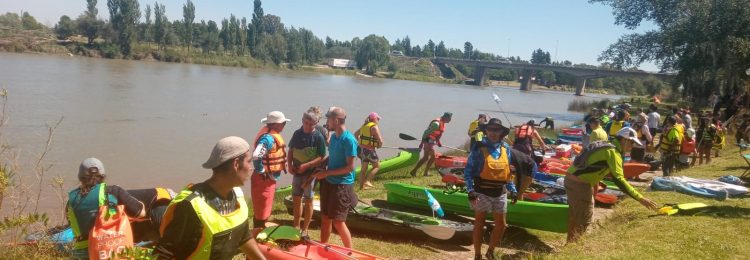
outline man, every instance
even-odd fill
[[[623,128],[630,127],[629,118],[630,120],[630,113],[625,110],[618,110],[615,117],[607,124],[604,127],[604,129],[608,134],[610,138],[614,138],[616,134]]]
[[[659,124],[661,120],[661,117],[659,113],[658,114],[658,109],[656,105],[652,104],[649,107],[649,109],[647,125],[649,128],[650,133],[652,137],[655,137],[658,130],[660,126]]]
[[[452,112],[445,112],[441,117],[431,121],[428,127],[424,132],[422,136],[422,142],[420,146],[424,151],[423,156],[417,163],[410,173],[414,178],[418,169],[426,162],[426,167],[424,171],[424,176],[429,176],[429,171],[436,157],[435,150],[435,146],[442,147],[440,139],[445,130],[445,125],[451,121],[452,116]]]
[[[239,248],[249,259],[265,259],[258,248],[252,236],[248,219],[248,209],[241,188],[248,179],[249,175],[253,170],[253,165],[251,161],[250,146],[244,139],[234,136],[219,139],[209,158],[202,166],[212,170],[212,176],[207,180],[201,183],[189,186],[178,194],[169,205],[160,228],[161,238],[153,253],[160,259],[232,259]]]
[[[589,143],[591,143],[599,141],[608,141],[609,139],[607,134],[603,128],[601,126],[601,122],[600,118],[595,117],[591,117],[588,122],[588,126],[592,129],[590,134],[589,137]]]
[[[659,149],[662,154],[662,166],[663,176],[670,176],[672,172],[679,155],[681,146],[681,141],[680,135],[678,130],[675,126],[676,122],[676,116],[671,116],[667,118],[666,123],[660,139]]]
[[[501,240],[506,226],[505,214],[507,213],[507,193],[506,185],[512,182],[514,174],[511,170],[511,164],[516,170],[517,179],[521,182],[519,186],[522,193],[531,182],[536,165],[530,157],[522,152],[515,149],[511,149],[503,140],[511,130],[501,125],[500,119],[491,118],[486,126],[487,136],[484,140],[471,148],[464,175],[471,205],[475,212],[475,219],[473,237],[473,243],[475,251],[475,259],[482,259],[481,253],[482,237],[486,214],[492,214],[494,225],[488,250],[485,255],[489,259],[495,259],[494,250]],[[514,193],[510,196],[514,205],[520,194]]]
[[[342,108],[332,106],[326,115],[327,119],[326,124],[328,130],[332,132],[329,146],[327,170],[316,173],[314,177],[320,181],[321,233],[321,243],[327,243],[333,227],[337,232],[346,248],[352,248],[352,240],[350,232],[345,222],[350,208],[356,206],[358,200],[354,192],[353,187],[355,176],[354,160],[357,155],[357,142],[355,136],[345,128],[346,111]]]
[[[693,128],[692,123],[692,118],[690,114],[690,110],[687,108],[686,108],[682,110],[682,118],[684,125],[686,129],[691,129]]]
[[[312,174],[317,168],[323,164],[326,153],[326,139],[322,133],[315,128],[320,119],[320,115],[313,110],[309,110],[303,114],[302,123],[302,127],[294,132],[289,144],[289,153],[287,159],[289,172],[294,175],[292,183],[293,213],[293,226],[301,230],[303,234],[306,234],[313,216],[313,202],[315,179],[311,178]],[[302,216],[304,219],[304,224],[300,225],[302,221]],[[301,203],[304,198],[304,207]]]
[[[382,147],[383,139],[379,129],[378,124],[381,118],[376,112],[371,112],[363,125],[353,135],[358,137],[359,145],[359,150],[358,155],[361,159],[360,178],[359,190],[373,188],[371,181],[380,169],[379,158],[375,149]],[[368,173],[368,165],[372,163],[372,169]]]
[[[470,138],[470,146],[472,146],[479,140],[481,140],[484,135],[483,130],[484,126],[487,122],[487,115],[485,114],[479,114],[478,118],[470,123],[468,130],[468,133],[467,133]]]
[[[541,124],[543,123],[546,125],[542,128],[546,129],[549,128],[554,130],[554,121],[552,117],[545,117],[537,126],[541,127]]]
[[[287,159],[286,146],[281,133],[289,119],[285,118],[284,114],[278,110],[267,113],[267,117],[262,119],[261,123],[266,125],[258,131],[255,137],[255,148],[252,155],[255,171],[251,178],[251,193],[254,214],[253,225],[256,228],[263,228],[271,214],[276,186],[276,182],[279,178],[281,173],[286,171]]]
[[[513,146],[513,148],[522,152],[527,155],[533,154],[533,139],[537,140],[542,150],[546,150],[546,146],[543,139],[535,129],[535,125],[536,125],[534,120],[530,120],[526,124],[516,128],[515,135],[515,140]]]
[[[590,224],[593,213],[595,191],[600,181],[607,175],[611,175],[615,184],[624,192],[651,210],[656,210],[657,206],[654,202],[642,196],[625,180],[623,173],[623,154],[628,153],[634,144],[641,144],[634,129],[626,126],[617,133],[611,144],[602,141],[594,142],[587,147],[582,154],[578,156],[568,170],[564,181],[569,207],[569,222],[567,242],[572,243],[577,241],[580,236],[584,233]]]

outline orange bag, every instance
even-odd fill
[[[95,223],[90,232],[88,241],[89,245],[89,255],[90,259],[120,259],[117,255],[124,252],[128,249],[134,247],[132,230],[129,219],[124,210],[124,205],[118,205],[115,214],[110,215],[107,205],[100,207]]]

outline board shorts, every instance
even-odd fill
[[[493,197],[477,192],[477,200],[476,204],[470,203],[471,208],[476,212],[495,213],[499,213],[503,214],[507,213],[507,204],[508,206],[507,197],[507,192],[498,197]]]
[[[354,192],[353,185],[349,184],[332,184],[325,180],[321,180],[320,183],[320,201],[321,215],[326,216],[332,220],[341,221],[345,221],[350,210],[356,206],[358,201],[356,193]]]
[[[257,220],[267,220],[271,215],[276,186],[276,180],[273,178],[267,178],[258,173],[253,173],[251,177],[251,196],[253,205],[254,219]]]
[[[434,140],[425,140],[427,141],[422,141],[422,144],[421,142],[420,146],[425,152],[430,152],[434,150],[437,145],[436,141]]]
[[[567,174],[564,180],[564,185],[567,197],[569,208],[569,216],[570,224],[569,229],[581,233],[585,232],[592,221],[594,205],[593,190],[592,186],[588,183],[576,181]]]
[[[375,149],[370,149],[359,147],[358,150],[358,157],[365,162],[371,163],[375,163],[379,162],[379,158]]]
[[[314,195],[314,187],[316,183],[316,179],[312,177],[309,183],[308,183],[306,188],[302,188],[303,185],[312,174],[299,174],[293,176],[292,185],[292,197],[302,197],[306,199],[312,199]]]

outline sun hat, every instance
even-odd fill
[[[267,114],[266,118],[263,118],[260,123],[264,124],[281,123],[290,121],[292,120],[286,118],[282,112],[278,111],[272,111]]]
[[[491,118],[487,123],[485,126],[485,130],[488,130],[489,132],[489,128],[492,128],[492,126],[496,126],[500,128],[500,135],[504,137],[505,136],[510,133],[510,129],[502,125],[502,121],[500,119],[496,118]]]
[[[213,149],[211,154],[207,161],[203,163],[202,167],[208,169],[212,169],[217,167],[228,160],[233,159],[245,153],[250,150],[250,145],[243,138],[235,136],[230,136],[221,139],[217,142]]]
[[[102,162],[99,159],[92,157],[88,158],[87,158],[82,161],[79,167],[79,171],[78,176],[80,178],[85,177],[86,173],[92,168],[96,168],[99,174],[103,176],[105,175],[105,169]]]
[[[371,112],[368,116],[369,119],[377,119],[379,120],[383,118],[376,112]]]
[[[617,132],[616,136],[631,140],[640,146],[643,144],[638,140],[637,136],[637,133],[633,128],[629,127],[624,127]]]

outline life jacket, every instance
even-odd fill
[[[664,133],[660,139],[660,143],[659,147],[660,151],[664,154],[676,154],[680,152],[681,145],[680,147],[681,142],[679,134],[678,130],[674,127],[672,127]],[[667,138],[672,131],[678,132],[677,136],[679,137],[675,140],[673,141],[668,140],[668,138]]]
[[[262,162],[266,172],[273,173],[287,170],[286,169],[286,163],[287,157],[286,150],[286,146],[282,137],[278,132],[272,131],[265,126],[260,129],[255,138],[255,146],[257,146],[260,139],[264,134],[268,134],[272,136],[274,140],[274,144],[271,150],[266,153],[262,159]]]
[[[479,127],[479,120],[475,120],[470,123],[467,134],[471,137],[473,138],[477,131]]]
[[[608,134],[611,138],[612,137],[616,136],[617,132],[618,132],[623,128],[625,121],[623,120],[618,121],[614,120],[615,121],[611,121],[609,130]]]
[[[702,131],[700,138],[701,138],[701,144],[712,144],[713,142],[714,137],[715,133],[715,127],[712,123],[710,126],[700,130]],[[714,133],[711,132],[713,131]]]
[[[602,126],[607,125],[610,121],[610,117],[607,115],[605,114],[600,117],[601,123]]]
[[[606,141],[598,141],[591,143],[583,149],[583,150],[574,160],[572,164],[576,171],[572,172],[576,176],[589,173],[595,172],[604,168],[608,167],[606,160],[601,161],[593,164],[589,164],[588,160],[591,155],[596,152],[602,150],[611,149],[615,149],[614,145]]]
[[[689,155],[690,154],[695,150],[696,146],[696,140],[694,139],[685,138],[681,145],[681,149],[680,153],[685,155]]]
[[[115,214],[117,210],[113,207],[118,204],[116,197],[106,193],[106,183],[101,183],[93,186],[91,190],[84,197],[80,197],[80,187],[69,192],[67,207],[67,216],[75,238],[74,249],[84,249],[88,248],[88,235],[93,226],[100,207],[106,205],[110,206],[109,210],[111,214]]]
[[[479,174],[479,178],[475,182],[475,186],[483,188],[501,188],[507,183],[512,181],[511,167],[510,162],[511,156],[510,149],[505,145],[501,145],[499,154],[501,154],[496,160],[489,151],[488,147],[481,145],[480,150],[484,159],[484,164]]]
[[[437,122],[439,123],[439,129],[436,130],[431,133],[426,133],[426,137],[431,140],[439,140],[442,135],[445,129],[445,123],[440,120],[440,118],[438,118],[431,121],[430,124]]]
[[[522,139],[531,138],[534,132],[534,128],[527,124],[525,124],[521,126],[516,130],[516,140]]]
[[[245,225],[249,218],[248,207],[242,191],[240,187],[232,188],[239,206],[235,211],[226,215],[222,215],[208,204],[199,194],[194,192],[192,187],[188,187],[180,192],[172,201],[170,205],[183,201],[188,201],[191,205],[202,225],[203,229],[201,235],[200,241],[194,251],[190,254],[189,259],[228,259],[236,254],[241,242],[242,236],[247,231],[248,225]],[[166,222],[162,227],[161,233],[163,234]]]
[[[378,139],[371,131],[372,127],[377,126],[377,123],[373,122],[368,122],[363,124],[359,131],[359,142],[360,146],[370,149],[378,148],[382,145]]]

